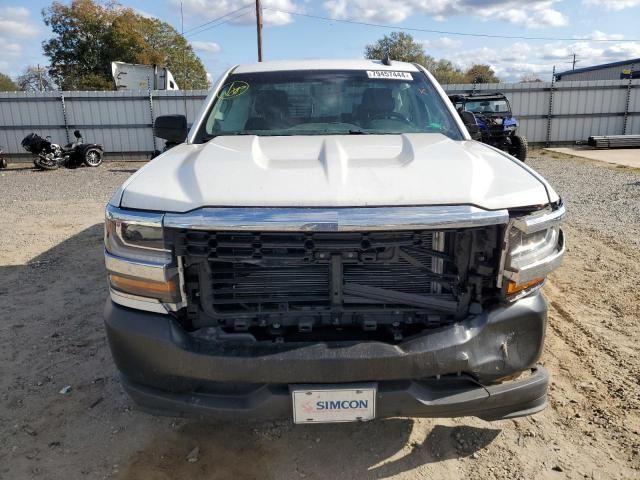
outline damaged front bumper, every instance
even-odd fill
[[[395,416],[436,417],[476,416],[488,420],[510,418],[534,413],[545,408],[548,375],[545,369],[536,365],[542,349],[546,322],[546,303],[539,294],[508,305],[499,306],[450,326],[428,331],[395,345],[381,342],[287,343],[259,342],[234,342],[227,340],[204,340],[186,332],[171,316],[138,311],[119,306],[108,300],[105,311],[105,321],[110,346],[117,366],[122,374],[124,387],[141,407],[159,413],[239,419],[266,420],[292,416],[290,388],[298,384],[352,384],[360,382],[375,382],[377,386],[376,417],[381,418]],[[501,379],[523,371],[531,372],[525,378],[500,383]]]

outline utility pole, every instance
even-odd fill
[[[42,73],[39,63],[37,66],[38,78],[39,90],[41,93],[44,89],[43,86]]]
[[[182,57],[183,64],[184,86],[182,87],[183,91],[186,90],[187,69],[186,64],[186,48],[183,48],[183,53]],[[184,41],[184,23],[183,4],[182,0],[181,0],[180,4],[181,22],[181,35]],[[185,118],[189,117],[188,116],[188,111],[187,104],[186,92],[183,93],[184,111]],[[165,89],[167,86],[166,84],[167,80],[167,75],[165,69]],[[155,136],[154,141],[155,143]],[[155,144],[154,147],[155,150]]]
[[[576,55],[574,52],[572,55],[573,58],[572,63],[572,70],[575,70],[576,62],[577,64],[578,60],[576,60]]]
[[[187,89],[186,80],[187,76],[186,59],[186,48],[183,48],[183,53],[182,57],[183,65],[182,64],[183,69],[184,85],[182,88]],[[180,4],[181,24],[181,35],[184,40],[184,22],[183,7],[183,3],[181,0]],[[167,81],[165,72],[165,84]],[[165,87],[166,89],[166,84]]]
[[[255,5],[256,3],[256,18],[257,36],[258,58],[258,62],[262,62],[263,58],[262,53],[262,10],[260,0],[256,0]]]

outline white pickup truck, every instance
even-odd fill
[[[114,194],[106,209],[105,254],[111,292],[105,308],[105,322],[111,350],[125,389],[142,408],[159,413],[243,419],[291,418],[297,423],[362,421],[393,416],[449,417],[470,415],[490,420],[533,414],[545,408],[549,373],[537,363],[543,347],[547,307],[539,291],[548,273],[560,264],[565,248],[561,222],[566,212],[560,197],[539,174],[508,154],[473,140],[440,86],[422,66],[402,62],[335,60],[262,63],[232,67],[216,84],[189,131],[183,115],[159,117],[155,124],[156,135],[178,144],[140,169]]]

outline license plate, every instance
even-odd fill
[[[376,384],[367,384],[350,387],[340,386],[296,386],[292,388],[293,418],[296,424],[368,421],[375,418]]]

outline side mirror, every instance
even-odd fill
[[[188,134],[187,121],[185,115],[166,115],[157,117],[154,123],[154,134],[156,137],[164,139],[170,142],[178,144],[184,142]]]
[[[81,134],[79,130],[75,130],[73,133],[76,139],[80,139],[81,138]]]
[[[481,140],[481,133],[480,128],[477,123],[476,116],[471,112],[467,111],[463,111],[458,113],[459,114],[469,133],[473,140]]]

